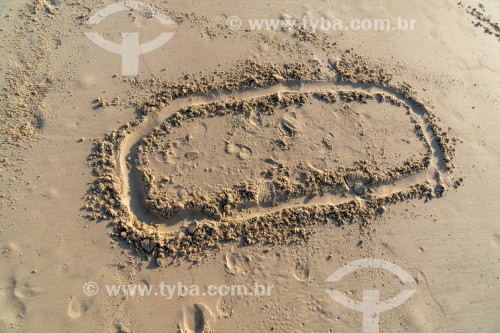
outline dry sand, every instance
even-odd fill
[[[380,269],[363,269],[334,284],[325,280],[342,265],[370,256],[394,263],[412,275],[415,294],[402,305],[380,315],[380,332],[500,332],[500,236],[498,198],[500,157],[498,129],[500,78],[500,8],[497,2],[442,1],[366,2],[249,3],[223,1],[215,4],[179,1],[157,2],[153,6],[176,22],[167,29],[176,35],[161,48],[140,56],[138,77],[121,76],[121,57],[101,49],[84,35],[91,30],[119,43],[123,31],[139,32],[142,41],[154,39],[165,28],[150,14],[119,12],[90,28],[85,22],[112,1],[0,1],[1,144],[0,173],[0,332],[362,332],[362,314],[340,305],[325,292],[333,287],[353,299],[361,300],[363,289],[378,289],[382,300],[395,296],[404,288],[395,276]],[[274,31],[230,30],[225,21],[231,14],[242,18],[319,17],[344,19],[411,17],[418,23],[413,31],[319,31],[298,27]],[[188,295],[176,297],[107,295],[105,285],[171,285],[250,285],[272,285],[272,294],[263,297]],[[90,297],[82,288],[91,281],[100,286],[99,294]]]

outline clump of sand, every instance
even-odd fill
[[[485,33],[496,37],[500,42],[500,25],[498,22],[494,22],[491,18],[486,12],[485,6],[479,3],[477,7],[467,6],[465,11],[476,20],[470,22],[476,27],[481,27]],[[462,2],[458,2],[459,7],[463,8]]]

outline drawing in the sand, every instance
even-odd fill
[[[447,132],[439,127],[431,111],[417,99],[407,85],[391,86],[382,74],[358,73],[353,77],[338,61],[335,71],[308,67],[303,65],[276,66],[251,64],[251,80],[228,74],[226,79],[173,85],[156,96],[156,101],[147,103],[140,118],[107,136],[98,146],[92,157],[94,169],[98,177],[86,199],[96,218],[112,218],[116,235],[146,253],[164,257],[185,257],[191,260],[199,260],[226,242],[257,243],[273,244],[304,241],[314,230],[314,225],[356,223],[366,224],[385,211],[387,205],[415,198],[428,199],[441,196],[452,168],[453,148]]]

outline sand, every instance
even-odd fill
[[[313,224],[344,224],[358,221],[364,225],[383,212],[386,205],[416,197],[441,197],[445,188],[449,186],[444,179],[452,170],[453,147],[447,133],[436,124],[434,114],[413,96],[408,87],[394,87],[385,82],[379,87],[404,97],[414,108],[386,92],[372,94],[354,90],[319,90],[330,83],[348,88],[343,81],[335,83],[333,74],[298,65],[288,65],[281,69],[268,65],[249,63],[244,68],[222,76],[224,80],[191,85],[190,91],[176,83],[160,93],[161,98],[167,100],[165,109],[158,112],[154,101],[148,101],[147,106],[138,119],[109,134],[105,140],[97,143],[91,161],[97,178],[93,184],[86,204],[90,219],[112,220],[116,236],[152,256],[171,257],[187,256],[189,260],[199,261],[208,255],[207,249],[217,249],[225,242],[240,242],[244,244],[299,242],[315,230],[309,230]],[[220,86],[240,90],[270,86],[278,90],[274,94],[244,99],[233,97],[203,104],[191,105],[175,112],[157,127],[148,119],[170,113],[169,104],[196,94],[207,95]],[[377,129],[373,124],[367,133],[361,123],[356,131],[349,130],[361,116],[373,118],[372,113],[398,113],[407,115],[408,128],[405,133],[394,115],[384,120],[393,123],[393,129],[387,126]],[[377,132],[396,137],[406,146],[410,136],[421,143],[421,148],[406,149],[390,142],[377,143],[375,139]],[[339,106],[335,113],[344,113],[327,122],[328,112],[319,113],[320,106],[310,100]],[[340,145],[348,154],[344,157],[323,152],[316,147],[330,139],[330,150]],[[335,66],[340,73],[357,65],[343,61]],[[372,110],[364,115],[350,103],[365,104]],[[300,91],[287,92],[284,84],[301,84]],[[174,232],[172,218],[182,221],[185,226]],[[358,73],[351,81],[363,84],[364,76]],[[383,159],[402,160],[385,166]],[[427,168],[431,169],[422,177],[413,177]],[[269,149],[269,142],[277,142],[278,149]],[[241,80],[242,72],[250,76],[251,80]],[[383,105],[378,111],[369,101]],[[335,135],[351,143],[336,142]],[[215,175],[204,176],[197,168]],[[190,133],[201,132],[202,138],[197,138]],[[152,132],[144,137],[134,133]],[[382,82],[376,77],[365,81]],[[229,155],[236,155],[238,164]],[[142,221],[145,211],[150,215]],[[385,150],[395,150],[391,156]],[[208,156],[205,162],[200,154]],[[400,110],[390,110],[393,105]],[[438,147],[436,152],[430,146]]]
[[[335,287],[350,298],[361,300],[363,289],[379,289],[383,300],[397,295],[403,287],[394,275],[379,269],[360,270],[334,285],[326,279],[341,266],[362,258],[379,258],[398,265],[412,276],[415,294],[401,306],[381,314],[380,332],[497,332],[499,328],[500,230],[496,221],[499,178],[498,119],[500,7],[494,2],[344,3],[309,2],[304,4],[224,2],[217,4],[175,2],[156,3],[150,12],[117,13],[91,28],[86,23],[91,16],[112,2],[30,1],[0,3],[1,74],[0,231],[0,331],[119,332],[362,332],[362,314],[342,306],[325,292]],[[415,31],[319,31],[297,26],[271,31],[253,31],[244,24],[247,18],[304,17],[417,19]],[[84,35],[90,30],[120,43],[122,31],[139,31],[141,40],[151,40],[166,28],[153,17],[162,12],[176,22],[166,29],[176,33],[163,47],[139,57],[139,76],[122,76],[121,57],[98,47]],[[273,288],[267,296],[178,295],[174,297],[106,295],[106,284],[157,285],[252,285],[256,282]],[[230,30],[225,20],[234,14],[244,19],[242,29]],[[89,281],[100,286],[97,296],[84,293]]]

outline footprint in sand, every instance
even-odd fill
[[[23,298],[32,294],[35,294],[35,291],[29,290],[26,296],[22,286],[19,286],[19,283],[15,277],[6,278],[6,283],[2,283],[0,286],[0,327],[3,325],[8,326],[17,325],[20,320],[26,315],[26,307]]]
[[[234,155],[243,160],[248,158],[252,156],[252,149],[246,146],[240,144],[236,144],[232,142],[226,142],[226,146],[225,151],[227,154]]]
[[[492,245],[496,248],[500,248],[500,234],[494,234],[491,240]]]
[[[79,318],[83,316],[88,311],[92,304],[92,302],[90,299],[82,300],[77,297],[71,297],[67,308],[67,315],[72,318]]]
[[[310,271],[308,265],[300,260],[297,260],[295,264],[294,276],[296,280],[301,281],[306,281],[309,279]]]
[[[210,324],[212,327],[215,322],[215,317],[209,308],[205,304],[201,303],[196,303],[188,307],[183,310],[183,322],[179,325],[181,332],[186,333],[206,333],[211,332]]]

